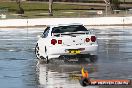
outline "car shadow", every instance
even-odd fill
[[[73,55],[67,56],[69,55],[64,55],[62,56],[58,57],[60,58],[55,58],[50,60],[50,63],[55,64],[82,64],[95,63],[97,62],[98,56],[96,55]]]

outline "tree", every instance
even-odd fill
[[[110,3],[113,11],[114,10],[121,9],[119,8],[120,2],[119,0],[118,0],[110,0]]]
[[[18,9],[17,14],[24,14],[24,10],[21,6],[21,0],[16,0],[17,6],[18,4]]]
[[[106,16],[108,12],[108,5],[111,12],[112,13],[113,13],[112,6],[111,8],[110,0],[102,0],[105,2],[106,6]]]
[[[109,3],[108,0],[102,0],[105,2],[106,8],[105,7],[106,11],[106,16],[107,16]]]
[[[52,6],[53,4],[53,0],[49,0],[49,15],[52,16],[53,16]]]
[[[115,10],[119,9],[120,2],[118,1],[120,0],[103,0],[105,3],[107,8],[107,6],[109,6],[112,14],[113,12],[114,14],[113,10]]]

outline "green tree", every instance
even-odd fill
[[[120,6],[120,1],[118,0],[110,0],[110,2],[112,10],[120,9],[119,4]]]
[[[103,0],[105,3],[107,8],[108,5],[111,12],[112,13],[114,13],[113,9],[114,10],[120,9],[119,5],[120,7],[120,1],[118,0]],[[107,13],[107,10],[106,11]]]
[[[21,6],[21,0],[16,0],[16,2],[18,6],[17,14],[24,14],[24,10]]]

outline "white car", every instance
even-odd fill
[[[47,26],[47,27],[44,31],[44,32],[37,42],[37,44],[35,48],[35,53],[38,59],[43,59],[48,63],[49,60],[53,58],[59,58],[60,56],[69,55],[67,56],[78,55],[85,55],[83,54],[97,55],[97,52],[98,46],[95,34],[91,31],[86,29],[83,25],[79,24],[73,24],[69,25],[63,25]]]

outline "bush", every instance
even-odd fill
[[[112,6],[112,10],[120,9],[119,4],[120,6],[120,1],[118,0],[110,0],[111,6]]]

